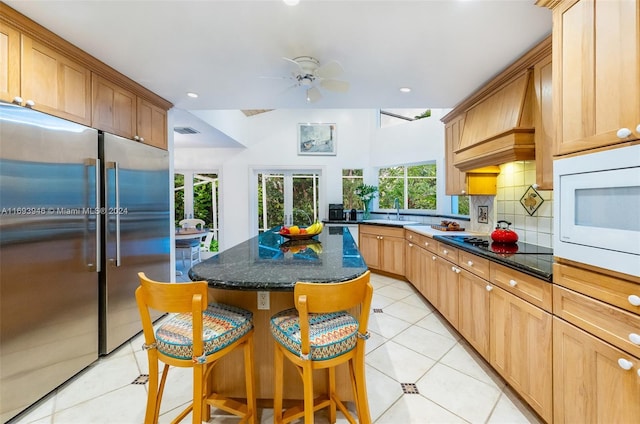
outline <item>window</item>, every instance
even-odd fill
[[[379,203],[378,207],[381,209],[396,209],[396,199],[398,199],[400,209],[408,209],[435,210],[437,205],[436,198],[436,163],[426,164],[406,166],[397,166],[379,169],[378,185],[379,187]]]
[[[343,201],[344,209],[347,210],[356,209],[360,210],[364,209],[364,206],[359,198],[355,194],[355,189],[364,182],[362,169],[342,169],[342,181]]]
[[[469,202],[469,196],[451,196],[451,210],[452,214],[466,215],[470,215]]]

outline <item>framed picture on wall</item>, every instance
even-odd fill
[[[302,123],[298,125],[298,155],[336,155],[336,124],[332,123]]]

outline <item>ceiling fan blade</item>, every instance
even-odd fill
[[[340,75],[344,72],[342,65],[338,62],[334,60],[319,67],[316,71],[316,75],[321,78],[334,78]]]
[[[348,82],[339,80],[325,79],[320,82],[321,87],[330,91],[332,91],[344,93],[348,91],[350,86]]]
[[[301,73],[303,69],[300,64],[296,61],[292,59],[286,57],[282,57],[282,59],[283,59],[294,64]]]
[[[317,87],[313,87],[308,89],[306,93],[307,97],[306,98],[307,102],[312,103],[316,102],[322,98],[322,95]]]

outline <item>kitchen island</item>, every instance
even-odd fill
[[[193,281],[203,280],[209,283],[209,302],[220,302],[244,308],[253,313],[254,325],[256,392],[259,403],[269,406],[273,397],[273,359],[274,348],[269,326],[271,316],[280,311],[294,306],[293,289],[297,281],[315,282],[320,284],[346,281],[362,275],[368,269],[347,226],[325,227],[322,233],[309,240],[289,240],[278,234],[279,226],[222,252],[192,267],[188,275]],[[241,398],[245,397],[242,351],[224,357],[213,372],[213,389],[227,396]],[[293,367],[285,367],[284,399],[303,399],[301,379]],[[337,372],[337,385],[339,396],[346,401],[352,399],[347,367]],[[325,373],[319,373],[314,377],[318,391],[325,386]]]

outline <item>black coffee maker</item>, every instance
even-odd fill
[[[344,209],[343,204],[329,204],[329,220],[332,221],[343,221],[345,220]]]

